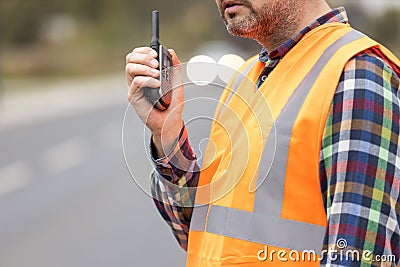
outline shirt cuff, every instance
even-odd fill
[[[185,173],[189,171],[191,172],[195,169],[194,166],[197,166],[196,157],[189,143],[188,138],[188,134],[187,130],[185,126],[183,126],[179,135],[172,147],[171,151],[161,158],[157,158],[155,151],[155,146],[151,137],[150,144],[150,153],[152,160],[154,166],[157,172],[163,177],[169,181],[174,183]]]

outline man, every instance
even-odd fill
[[[399,104],[400,63],[387,49],[350,28],[344,8],[332,9],[322,0],[216,0],[222,19],[231,34],[253,39],[263,46],[260,56],[249,60],[241,70],[246,78],[258,85],[255,91],[240,80],[225,91],[221,97],[222,107],[217,108],[216,118],[220,123],[212,125],[210,139],[216,146],[216,154],[205,156],[201,172],[189,144],[186,130],[182,121],[183,85],[175,89],[170,109],[166,111],[151,110],[151,106],[143,96],[143,86],[159,87],[156,54],[150,48],[137,48],[127,55],[126,75],[129,87],[128,98],[138,114],[152,132],[152,154],[156,168],[152,178],[152,187],[156,205],[162,216],[171,227],[181,247],[188,251],[187,266],[320,266],[396,266],[400,261],[399,196],[400,183]],[[323,256],[317,259],[296,256],[312,251]],[[175,52],[171,50],[174,67],[180,64]],[[276,124],[271,126],[271,118]]]

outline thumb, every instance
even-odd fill
[[[174,96],[171,101],[171,106],[175,107],[182,104],[184,100],[184,92],[183,83],[182,68],[181,63],[177,56],[175,51],[172,49],[168,49],[172,57],[172,65],[171,69],[172,81],[172,87]]]
[[[172,88],[180,87],[183,85],[182,68],[181,63],[177,56],[175,51],[172,49],[168,49],[172,57],[172,62],[171,73],[173,78],[172,81]]]
[[[181,63],[178,57],[177,56],[176,52],[172,49],[168,49],[168,50],[172,57],[172,66],[180,65]]]

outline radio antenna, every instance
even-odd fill
[[[150,46],[153,48],[156,47],[158,48],[160,44],[159,39],[159,12],[156,10],[155,9],[152,13],[152,37]]]

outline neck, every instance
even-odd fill
[[[269,53],[276,49],[283,44],[288,40],[292,38],[308,25],[310,24],[318,18],[331,11],[332,10],[325,1],[299,1],[304,3],[301,7],[296,14],[292,14],[293,17],[289,20],[288,18],[287,21],[291,21],[290,25],[284,23],[281,25],[277,25],[274,30],[268,35],[264,36],[260,36],[260,38],[256,38],[256,41],[262,45],[267,51]]]

